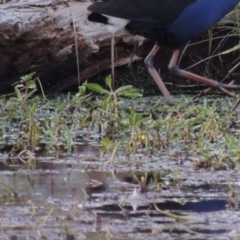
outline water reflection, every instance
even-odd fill
[[[1,230],[0,239],[8,239],[12,236],[17,236],[17,239],[39,239],[39,235],[47,239],[111,239],[144,239],[153,237],[152,233],[156,234],[156,239],[179,239],[179,237],[186,239],[204,239],[211,238],[216,239],[223,235],[228,237],[230,232],[239,233],[240,221],[236,209],[228,208],[229,198],[229,187],[223,182],[219,181],[221,175],[233,180],[238,177],[232,172],[217,171],[213,175],[210,171],[201,172],[188,165],[187,175],[184,165],[173,159],[159,162],[159,159],[147,161],[144,155],[138,163],[139,170],[148,169],[153,166],[157,166],[157,171],[143,171],[133,172],[129,170],[133,166],[120,155],[115,165],[108,162],[108,157],[101,159],[97,147],[86,145],[76,145],[71,154],[60,148],[59,153],[55,155],[42,151],[37,152],[34,160],[28,164],[19,163],[15,165],[11,160],[0,163],[0,214]],[[188,221],[179,223],[177,216],[183,216],[190,217]],[[178,177],[174,177],[173,171],[179,171]],[[157,212],[156,207],[163,211]]]

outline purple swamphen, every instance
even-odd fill
[[[177,65],[177,63],[181,49],[193,38],[209,29],[220,20],[238,4],[239,0],[104,0],[100,1],[98,0],[87,8],[91,12],[88,17],[89,21],[97,22],[107,24],[110,32],[114,33],[122,28],[124,28],[134,35],[139,35],[156,42],[154,47],[145,60],[145,64],[150,74],[155,81],[169,105],[174,105],[174,100],[153,65],[153,58],[159,50],[161,46],[166,46],[174,50],[169,65],[169,70],[178,75],[212,87],[216,87],[226,92],[229,89],[239,88],[239,85],[232,84],[222,84],[218,82],[181,69]]]

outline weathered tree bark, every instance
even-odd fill
[[[87,19],[87,7],[91,2],[79,2],[59,0],[15,0],[0,6],[0,92],[8,91],[12,87],[12,83],[17,81],[20,77],[35,71],[46,90],[57,91],[79,84],[77,68],[77,64],[75,39],[77,43],[78,56],[81,81],[111,67],[110,48],[111,35],[107,32],[106,27],[101,24],[90,23]],[[120,31],[116,36],[115,40],[118,44],[116,66],[128,63],[130,60],[133,47],[134,38],[124,31]]]

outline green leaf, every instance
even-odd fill
[[[119,93],[123,92],[127,90],[127,91],[135,87],[131,86],[133,85],[125,85],[127,86],[118,87],[120,88],[116,89],[115,93]]]
[[[20,102],[22,100],[22,96],[20,90],[18,89],[19,85],[17,85],[13,88],[15,89],[16,96],[17,94],[17,98]]]
[[[100,142],[101,146],[106,147],[104,148],[108,148],[110,145],[111,144],[111,140],[107,137],[103,138]]]
[[[34,90],[33,90],[26,95],[26,99],[28,99],[38,90],[36,89]]]
[[[142,114],[138,113],[135,114],[129,118],[130,123],[133,125],[137,124],[138,123],[142,120]]]
[[[94,83],[87,83],[86,86],[87,88],[93,91],[97,92],[101,94],[106,94],[110,92],[108,91],[102,87],[98,84]]]
[[[140,92],[140,90],[136,88],[131,85],[127,85],[122,87],[121,87],[116,90],[115,93],[119,95],[119,96],[123,96],[131,98],[135,98],[140,97],[143,95]]]
[[[125,92],[127,93],[122,93],[123,96],[130,98],[135,98],[142,97],[142,94],[138,92]]]
[[[35,81],[32,80],[28,82],[28,87],[31,89],[36,89],[37,86],[36,85]]]
[[[112,77],[113,76],[109,75],[105,78],[105,82],[107,86],[111,89],[112,89]]]
[[[38,108],[38,104],[36,103],[35,103],[31,106],[30,110],[31,108],[31,113],[34,113],[32,114],[36,113],[36,112]]]
[[[142,121],[142,114],[138,113],[136,114],[135,115],[135,123],[138,123],[141,119]]]
[[[109,102],[109,98],[107,98],[103,100],[102,103],[102,109],[105,111],[109,110],[110,107]]]
[[[86,91],[86,86],[84,85],[80,86],[78,89],[79,91],[77,92],[81,95],[84,95]]]

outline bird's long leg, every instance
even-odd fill
[[[180,49],[179,51],[178,49],[174,51],[169,64],[169,70],[179,76],[187,78],[195,81],[206,85],[212,87],[218,88],[222,90],[224,92],[232,96],[234,96],[235,95],[227,90],[225,89],[236,89],[240,88],[240,85],[232,84],[223,84],[214,80],[203,77],[198,75],[181,69],[177,66],[177,62],[180,54]]]
[[[153,48],[149,54],[146,58],[144,62],[146,66],[149,73],[152,77],[158,86],[160,90],[165,98],[166,101],[168,105],[174,105],[174,100],[173,98],[166,87],[161,78],[157,72],[155,68],[153,63],[153,59],[159,50],[160,48],[161,47],[156,44]]]

